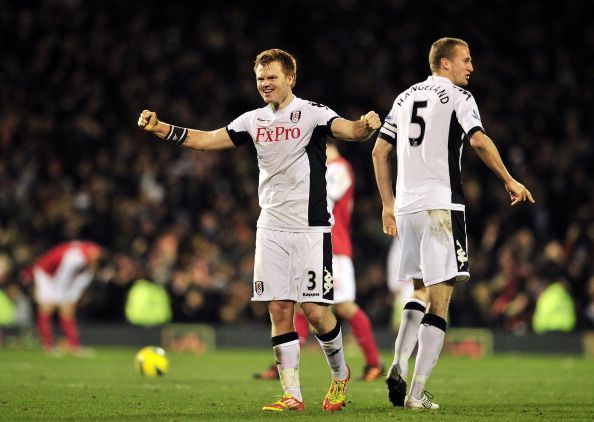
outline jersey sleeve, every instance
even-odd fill
[[[250,129],[250,120],[249,116],[250,112],[246,112],[232,121],[226,128],[227,132],[233,143],[237,146],[244,144],[244,143],[252,141],[252,138],[249,131]]]
[[[455,107],[458,120],[468,139],[477,131],[484,131],[477,104],[473,96],[465,90],[462,95],[457,96]]]
[[[334,208],[334,204],[341,199],[352,184],[352,179],[347,167],[339,162],[333,162],[328,165],[326,178],[327,182],[327,187],[328,201],[332,208]]]
[[[384,140],[393,145],[396,145],[397,133],[396,110],[396,100],[394,105],[386,117],[383,125],[380,130],[378,137]]]
[[[332,136],[331,125],[333,120],[339,117],[337,113],[325,105],[313,102],[309,102],[308,105],[310,109],[310,113],[312,117],[314,125],[322,129],[324,135]]]

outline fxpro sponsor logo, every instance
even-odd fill
[[[277,126],[273,127],[257,127],[256,132],[256,138],[255,142],[258,144],[265,143],[273,143],[283,141],[288,141],[295,140],[299,139],[301,135],[301,131],[299,127],[292,127]]]

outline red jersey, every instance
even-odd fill
[[[328,203],[332,210],[335,221],[332,232],[333,255],[345,255],[352,258],[352,246],[350,236],[350,224],[354,201],[354,172],[350,163],[341,156],[327,164],[327,181]]]
[[[79,249],[83,254],[85,258],[85,265],[89,263],[91,255],[95,256],[100,248],[100,246],[92,242],[72,241],[59,244],[50,249],[37,259],[34,266],[41,268],[46,273],[52,276],[54,275],[59,267],[66,252],[74,248]]]

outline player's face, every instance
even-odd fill
[[[270,104],[276,109],[280,108],[290,101],[291,87],[294,78],[292,75],[288,76],[284,73],[280,62],[272,62],[265,66],[258,65],[255,70],[257,83],[257,88],[264,101],[268,104]]]
[[[467,86],[469,81],[470,76],[473,71],[472,61],[469,50],[466,46],[458,45],[455,48],[455,53],[450,63],[450,73],[454,84],[458,86]]]

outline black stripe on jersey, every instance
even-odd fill
[[[233,143],[237,146],[243,145],[243,144],[252,140],[252,139],[248,132],[237,132],[226,127],[227,132]]]
[[[462,143],[464,135],[464,131],[458,121],[454,110],[451,117],[448,138],[448,161],[450,181],[451,197],[451,202],[455,204],[465,204],[465,200],[462,189],[461,182],[461,175],[460,162]]]
[[[476,126],[469,130],[469,131],[466,136],[466,137],[469,141],[473,134],[479,131],[485,133],[484,129],[480,126]]]
[[[329,126],[319,126],[314,129],[309,143],[305,148],[309,162],[310,176],[308,214],[308,226],[330,226],[330,215],[328,211],[326,181],[325,177],[326,173],[326,135]]]
[[[322,286],[323,299],[328,300],[334,300],[334,282],[333,278],[332,255],[332,242],[331,233],[323,233],[323,288]]]
[[[457,266],[458,272],[468,272],[469,268],[468,258],[467,239],[466,233],[465,212],[457,210],[451,210],[450,212],[451,218],[453,239],[457,260]]]

